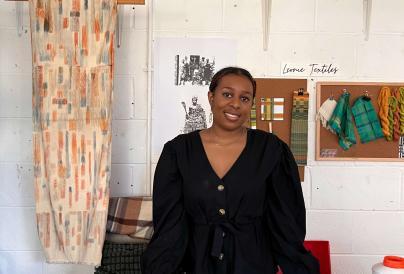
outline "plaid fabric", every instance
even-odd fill
[[[355,102],[352,108],[352,113],[354,117],[357,129],[362,143],[366,143],[384,137],[381,127],[380,122],[369,97],[365,96],[360,96]]]
[[[284,106],[284,98],[261,98],[261,120],[283,120]]]
[[[345,150],[349,149],[353,144],[356,144],[356,138],[354,132],[354,128],[351,109],[349,103],[350,93],[346,92],[341,95],[338,101],[337,105],[329,122],[329,126],[335,131],[338,136],[339,140],[339,145]]]
[[[109,242],[105,242],[102,253],[102,258],[101,265],[95,269],[95,274],[141,274],[141,257],[147,246],[148,245],[144,243],[132,244],[121,244]]]
[[[250,125],[251,129],[256,129],[256,106],[255,101],[254,99],[250,114]]]
[[[308,111],[309,95],[306,91],[300,96],[298,91],[294,91],[293,98],[292,118],[291,125],[291,134],[290,147],[296,161],[297,165],[305,165],[307,162],[307,144],[308,122]]]
[[[151,197],[138,197],[124,198],[121,197],[117,198],[111,198],[109,202],[107,229],[108,232],[128,235],[132,237],[150,239],[153,232],[152,215],[152,201]]]

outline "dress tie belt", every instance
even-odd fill
[[[213,234],[210,251],[210,255],[222,261],[224,254],[223,255],[224,237],[232,237],[236,234],[240,232],[241,229],[245,226],[249,226],[254,224],[258,221],[262,220],[261,216],[247,222],[239,223],[235,223],[230,221],[219,223],[213,223],[209,224],[195,223],[196,225],[209,226],[213,227]]]

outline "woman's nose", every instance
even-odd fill
[[[241,103],[239,98],[233,97],[231,102],[231,106],[233,106],[235,108],[240,108],[240,105]]]

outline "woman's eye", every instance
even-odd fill
[[[248,97],[243,96],[242,98],[241,96],[241,101],[245,102],[249,102],[250,100],[250,98]]]
[[[229,92],[225,91],[222,93],[224,97],[229,98],[233,95]]]

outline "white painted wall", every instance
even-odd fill
[[[280,62],[306,63],[313,61],[334,62],[341,67],[340,76],[331,80],[354,81],[391,81],[404,82],[404,0],[373,0],[373,11],[369,41],[364,41],[362,31],[362,0],[273,0],[270,42],[268,52],[262,50],[261,0],[154,0],[154,37],[220,37],[236,39],[238,46],[237,55],[238,65],[248,68],[256,77],[280,77]],[[309,164],[303,186],[308,210],[308,239],[326,239],[331,242],[332,268],[334,274],[354,274],[371,273],[371,266],[388,254],[404,255],[404,185],[402,164],[357,162],[314,162],[314,108],[315,82],[328,79],[318,78],[309,81],[309,90],[312,95],[309,126]],[[92,273],[93,269],[87,266],[49,265],[45,263],[36,233],[32,179],[31,132],[31,63],[29,30],[19,37],[16,30],[15,3],[0,0],[0,220],[0,274],[31,274]],[[116,70],[114,103],[112,173],[111,189],[114,196],[147,195],[146,169],[147,77],[147,6],[126,6],[122,46],[116,50]],[[27,6],[25,2],[24,31],[28,29]]]

